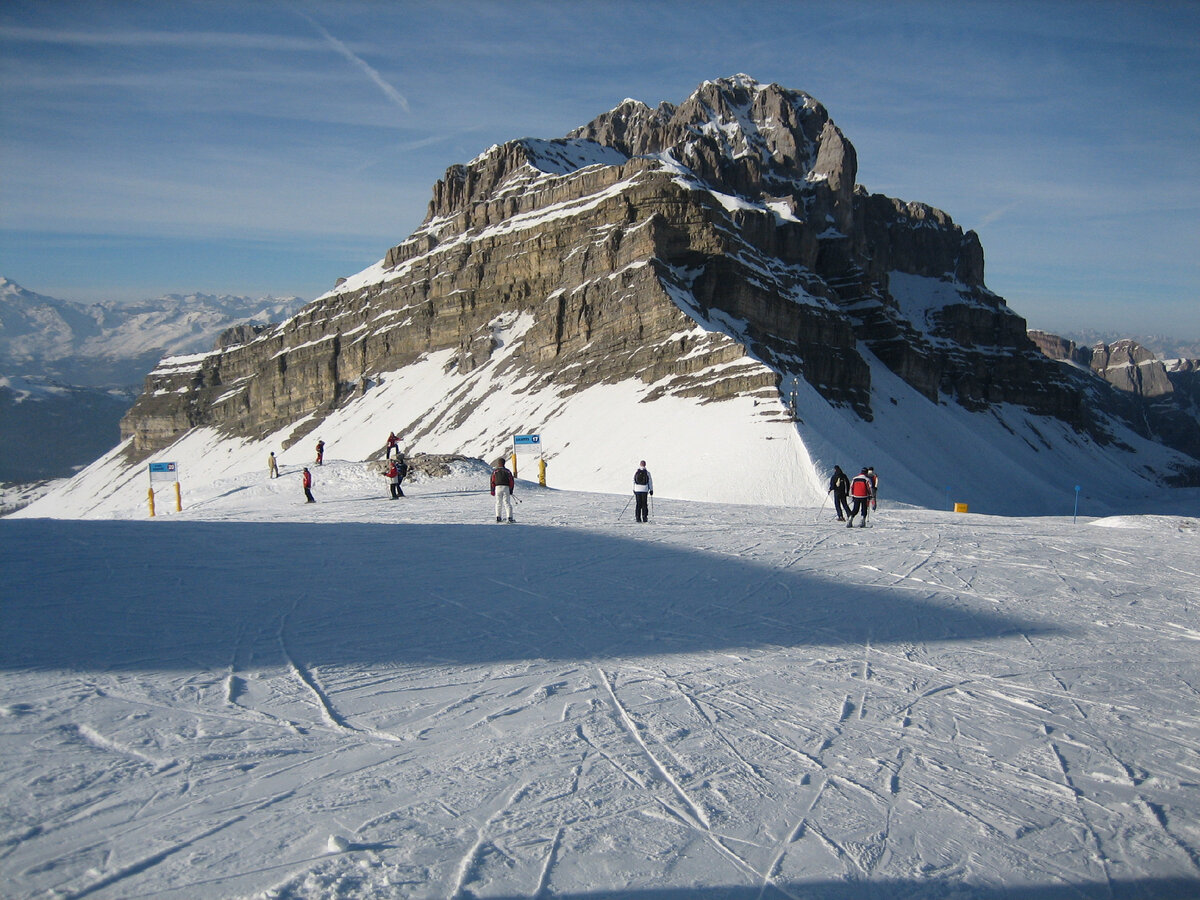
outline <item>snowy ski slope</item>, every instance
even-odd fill
[[[604,494],[518,486],[518,525],[494,525],[484,467],[463,465],[453,477],[407,484],[405,500],[389,501],[384,480],[360,463],[335,461],[315,471],[317,504],[304,505],[292,460],[277,481],[256,470],[215,477],[179,513],[107,515],[103,521],[0,519],[3,699],[0,703],[0,879],[5,897],[308,898],[858,898],[1193,898],[1200,886],[1200,519],[1163,514],[1094,519],[992,517],[882,504],[869,529],[845,529],[823,508],[703,503],[657,496],[650,525],[634,526],[623,484]]]

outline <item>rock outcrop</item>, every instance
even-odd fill
[[[1046,332],[1030,331],[1030,337],[1048,357],[1085,369],[1112,389],[1095,394],[1098,407],[1118,417],[1137,433],[1194,457],[1200,460],[1200,381],[1196,377],[1197,366],[1195,360],[1172,360],[1168,365],[1134,340],[1124,339],[1109,344],[1101,342],[1090,348],[1080,348],[1074,342]]]
[[[1173,387],[1163,363],[1150,352],[1131,340],[1122,340],[1110,345],[1100,344],[1092,349],[1090,364],[1092,371],[1119,390],[1148,399],[1164,396],[1173,392]]]
[[[876,358],[933,403],[957,403],[974,410],[1008,402],[1106,438],[1103,427],[1089,410],[1080,375],[1054,364],[1028,338],[1024,321],[984,285],[984,258],[978,237],[932,207],[874,195],[856,184],[857,154],[820,103],[804,93],[738,76],[702,84],[683,104],[651,107],[630,99],[560,140],[523,139],[490,148],[468,164],[452,166],[435,186],[424,223],[374,267],[346,280],[284,323],[205,356],[164,360],[122,425],[141,457],[200,424],[250,438],[286,430],[294,442],[385,375],[444,351],[452,351],[449,370],[465,376],[504,352],[499,371],[522,377],[523,390],[569,392],[632,379],[653,387],[652,397],[763,398],[769,415],[792,415],[780,401],[781,386],[804,378],[827,402],[872,420],[871,360]],[[404,439],[411,445],[427,426],[414,422]]]
[[[1092,356],[1092,351],[1088,348],[1078,346],[1075,342],[1051,333],[1038,330],[1030,330],[1027,335],[1043,353],[1048,357],[1055,360],[1068,362],[1077,367],[1090,371]]]

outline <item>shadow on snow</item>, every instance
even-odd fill
[[[839,584],[834,574],[775,567],[638,540],[559,528],[451,525],[300,524],[0,520],[0,569],[4,574],[0,607],[0,669],[157,670],[270,666],[289,658],[305,666],[471,664],[533,659],[598,659],[778,647],[989,639],[1054,631],[1054,624],[1015,618],[953,593],[916,597],[913,592]]]

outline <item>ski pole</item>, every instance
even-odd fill
[[[626,511],[629,505],[633,498],[632,499],[632,495],[627,501],[621,512],[618,516],[617,522],[622,518]]]
[[[829,491],[827,494],[819,510],[817,515],[814,519],[813,524],[815,525],[819,519],[823,512],[825,507],[828,502],[829,498]]]

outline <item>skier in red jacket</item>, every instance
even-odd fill
[[[869,507],[874,495],[874,488],[866,467],[864,467],[859,474],[852,479],[850,485],[850,496],[853,503],[846,527],[853,527],[853,518],[861,512],[861,522],[859,527],[865,527]]]
[[[315,501],[311,492],[312,478],[309,468],[305,467],[302,473],[302,480],[303,488],[306,498],[306,502],[310,503],[314,503]]]
[[[389,483],[391,498],[396,499],[403,496],[400,486],[400,476],[398,463],[394,460],[384,474]]]

